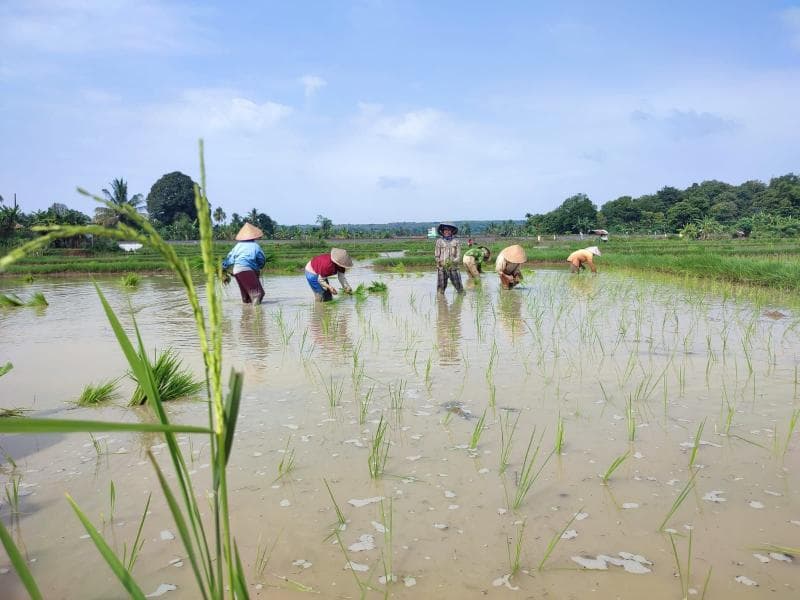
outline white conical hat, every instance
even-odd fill
[[[525,251],[521,245],[514,245],[507,247],[501,251],[502,254],[507,261],[514,263],[524,263],[527,259]]]
[[[332,261],[337,265],[343,268],[347,268],[352,267],[353,263],[351,258],[346,250],[338,248],[333,248],[330,253]]]
[[[590,246],[592,247],[588,247],[585,249],[594,255],[599,256],[602,254],[597,246]]]
[[[245,223],[235,237],[236,241],[248,241],[257,239],[263,237],[263,232],[257,227],[249,223]]]

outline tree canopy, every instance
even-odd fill
[[[147,197],[146,203],[149,214],[152,219],[163,225],[172,225],[181,215],[185,215],[191,222],[197,219],[197,213],[195,205],[194,187],[195,183],[190,177],[180,172],[176,171],[164,175],[154,183]]]

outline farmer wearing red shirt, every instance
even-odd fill
[[[328,278],[336,274],[345,293],[351,293],[352,289],[344,276],[345,270],[353,265],[352,260],[345,249],[333,248],[330,253],[317,256],[311,259],[305,267],[306,280],[314,293],[317,301],[324,302],[332,300],[332,296],[338,293],[336,289],[330,285]]]

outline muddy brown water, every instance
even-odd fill
[[[253,597],[297,597],[303,588],[324,598],[359,598],[359,591],[339,546],[328,537],[336,516],[322,478],[326,478],[349,522],[340,537],[348,547],[367,534],[374,536],[375,550],[347,551],[351,560],[370,569],[357,574],[373,588],[366,596],[382,595],[383,558],[389,556],[398,581],[387,588],[391,597],[670,598],[683,597],[669,536],[657,530],[694,471],[696,484],[668,523],[685,569],[690,528],[693,536],[689,597],[700,597],[707,572],[713,567],[705,598],[797,598],[800,591],[800,555],[787,562],[759,545],[800,546],[800,432],[787,439],[790,416],[798,406],[799,315],[779,302],[769,306],[608,273],[593,277],[541,269],[519,289],[503,293],[490,274],[462,298],[435,295],[435,274],[385,275],[363,266],[353,269],[351,283],[385,280],[389,293],[316,306],[302,277],[266,277],[267,302],[260,307],[242,306],[233,287],[224,291],[225,362],[245,373],[244,397],[230,470],[233,530],[242,555]],[[63,498],[69,492],[120,553],[133,539],[148,493],[153,493],[143,549],[133,572],[147,594],[163,583],[178,586],[164,598],[197,598],[198,594],[184,552],[144,451],[150,447],[164,460],[166,451],[157,436],[101,435],[99,456],[86,433],[65,436],[1,437],[0,444],[17,464],[4,463],[1,479],[22,478],[18,516],[4,502],[0,513],[24,551],[46,598],[121,598],[126,596]],[[75,279],[41,280],[28,285],[0,281],[0,291],[27,296],[42,290],[50,303],[45,309],[0,309],[0,365],[11,360],[15,369],[0,379],[0,406],[30,408],[33,416],[143,420],[147,412],[118,405],[90,410],[69,405],[85,385],[125,374],[125,365],[91,282]],[[172,277],[149,277],[134,291],[125,291],[114,277],[99,283],[129,326],[129,300],[149,348],[173,347],[199,376],[202,369],[191,311]],[[563,453],[551,458],[516,511],[511,507],[531,432],[542,442],[534,472],[553,448],[559,415],[564,425]],[[367,468],[368,445],[381,415],[389,421],[390,452],[384,477],[372,481]],[[209,486],[208,445],[201,436],[180,438],[201,495]],[[622,553],[642,556],[649,572],[636,575],[610,563],[605,570],[587,570],[572,559]],[[379,503],[356,507],[347,501],[383,496],[393,502],[391,549],[373,523],[381,521]],[[180,401],[169,405],[174,420],[203,425],[207,419],[203,402]],[[4,553],[0,552],[0,598],[26,597]],[[501,420],[519,417],[506,472],[500,475]],[[579,510],[587,516],[568,525],[577,535],[559,542],[541,571],[537,569],[550,541]],[[503,583],[523,523],[520,571]],[[295,470],[276,480],[286,443],[295,453]],[[485,427],[474,452],[467,447],[479,416],[486,411]],[[600,477],[617,456],[630,453],[605,486]],[[265,569],[256,573],[257,548],[274,546]],[[359,424],[359,403],[372,388],[372,400],[364,424]],[[688,468],[695,433],[705,423],[693,469]],[[332,381],[343,390],[337,405],[331,408],[327,390]],[[113,523],[109,514],[109,486],[113,479],[117,497]]]

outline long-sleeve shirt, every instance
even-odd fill
[[[458,264],[460,256],[460,241],[453,236],[449,241],[441,237],[436,240],[435,247],[435,259],[437,267],[451,267]]]
[[[249,270],[254,271],[260,271],[264,266],[266,262],[266,257],[257,242],[253,241],[246,241],[242,242],[238,242],[231,250],[222,263],[223,269],[229,269],[232,265],[234,274]]]
[[[589,251],[585,249],[581,249],[575,251],[568,256],[567,261],[577,267],[586,262],[592,272],[596,272],[596,268],[593,262],[593,254]]]
[[[319,284],[324,288],[330,287],[327,278],[336,274],[339,281],[343,288],[350,289],[350,286],[345,277],[345,269],[334,263],[329,254],[323,254],[315,257],[310,260],[305,267],[306,272],[318,275]]]

